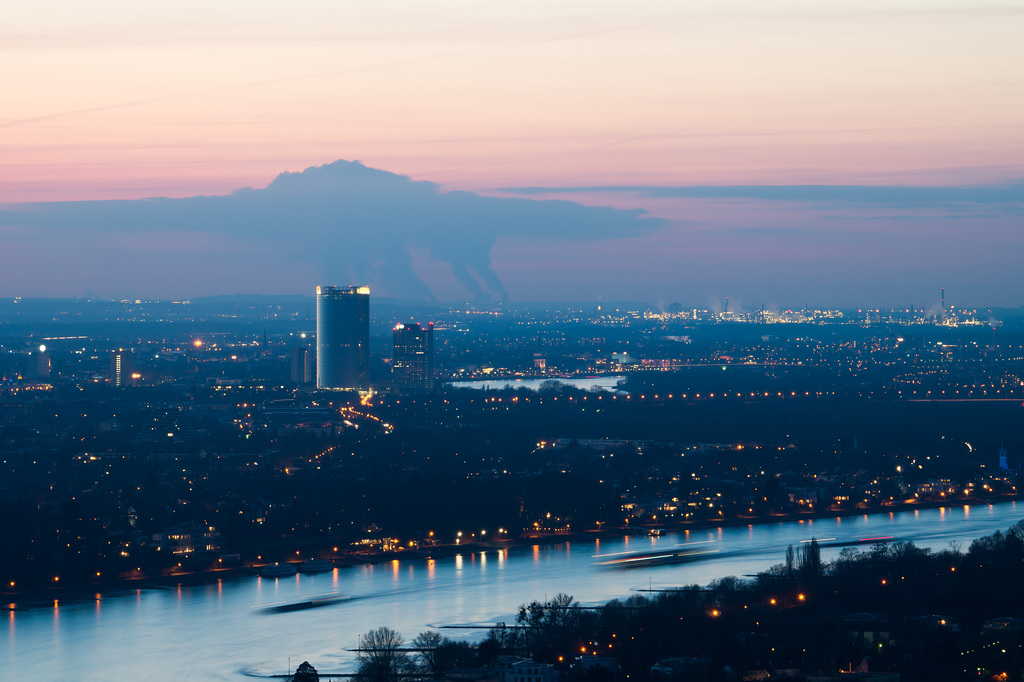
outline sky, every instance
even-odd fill
[[[1024,235],[1024,6],[1014,1],[836,0],[569,2],[262,0],[160,3],[8,0],[0,33],[4,104],[0,112],[0,295],[178,298],[217,293],[304,293],[319,283],[369,282],[376,293],[444,301],[486,294],[515,301],[625,299],[704,306],[725,296],[750,307],[931,305],[944,285],[954,305],[1021,306]],[[269,203],[280,224],[249,229],[254,208]],[[269,192],[284,177],[305,188]]]

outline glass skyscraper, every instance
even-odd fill
[[[316,307],[316,386],[320,389],[369,391],[369,378],[369,287],[363,286],[340,287],[332,286],[317,286]]]

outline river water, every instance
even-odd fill
[[[618,387],[618,382],[626,378],[624,375],[602,375],[600,376],[560,378],[556,377],[526,379],[522,378],[506,379],[480,379],[476,380],[447,382],[446,385],[458,388],[467,388],[483,390],[501,390],[507,388],[517,389],[524,388],[535,391],[539,390],[545,383],[553,381],[581,390],[598,390],[612,392],[625,393]]]
[[[566,592],[588,605],[630,595],[641,589],[706,584],[719,576],[751,574],[783,561],[786,547],[816,537],[825,544],[885,536],[940,550],[957,540],[966,546],[974,538],[1007,528],[1024,516],[1024,507],[1007,503],[731,527],[649,537],[579,541],[476,552],[430,560],[419,558],[335,570],[331,573],[275,579],[241,578],[200,586],[105,592],[94,597],[10,610],[5,635],[0,641],[0,679],[105,680],[244,680],[247,676],[284,673],[306,659],[322,672],[352,671],[358,636],[375,626],[388,625],[411,639],[424,629],[446,625],[511,623],[520,604]],[[603,562],[638,552],[673,550],[688,544],[704,552],[701,560],[678,565],[624,569],[607,567]],[[310,610],[278,612],[270,606],[332,596],[349,596],[353,599]],[[452,638],[481,638],[485,630],[442,630]],[[840,548],[823,548],[823,559],[835,558]]]

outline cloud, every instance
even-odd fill
[[[999,185],[977,186],[889,186],[867,185],[742,185],[720,186],[634,186],[630,185],[583,187],[540,187],[506,188],[501,191],[526,196],[538,196],[551,194],[626,193],[655,198],[706,199],[744,199],[823,204],[857,204],[877,206],[914,207],[930,207],[960,204],[1002,205],[1024,203],[1024,182]]]
[[[367,283],[390,295],[419,299],[432,298],[431,286],[417,274],[409,249],[426,249],[431,258],[447,264],[458,281],[472,296],[505,296],[505,286],[491,267],[491,252],[498,237],[519,237],[544,242],[590,241],[645,234],[665,224],[644,211],[591,207],[567,201],[488,197],[467,192],[444,192],[436,185],[368,167],[358,162],[339,161],[297,173],[282,173],[264,189],[242,189],[229,195],[113,201],[54,202],[0,206],[0,235],[10,247],[0,257],[0,286],[6,292],[22,292],[26,281],[38,283],[29,295],[99,291],[120,285],[118,292],[145,291],[167,296],[238,291],[280,293],[300,283],[310,290],[315,283]],[[47,280],[53,285],[40,292],[38,282]]]

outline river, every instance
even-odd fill
[[[561,378],[556,376],[544,378],[480,379],[475,380],[446,382],[446,385],[457,388],[466,388],[482,390],[500,390],[508,388],[517,389],[524,388],[535,391],[539,390],[546,382],[555,382],[581,390],[598,390],[626,394],[617,384],[626,377],[622,375],[602,375],[600,376],[576,377]]]
[[[317,575],[274,579],[242,578],[207,585],[107,592],[90,597],[9,611],[6,636],[0,644],[0,676],[4,679],[105,680],[243,680],[248,676],[281,673],[307,659],[321,672],[352,671],[358,635],[383,624],[394,628],[411,640],[422,630],[443,625],[512,622],[519,604],[567,592],[585,604],[595,604],[642,590],[706,583],[720,576],[753,574],[783,560],[786,547],[814,537],[842,542],[882,536],[911,540],[923,547],[945,549],[951,541],[964,542],[964,550],[973,538],[1004,530],[1021,519],[1024,509],[1013,502],[711,529],[659,536],[579,541],[476,552],[432,560],[421,558],[341,569]],[[708,552],[700,562],[625,570],[606,567],[601,562],[630,553],[668,550],[689,544]],[[353,597],[321,608],[281,613],[268,606],[331,596]],[[453,638],[483,636],[484,630],[442,630]],[[823,548],[823,558],[835,558],[840,548]]]

